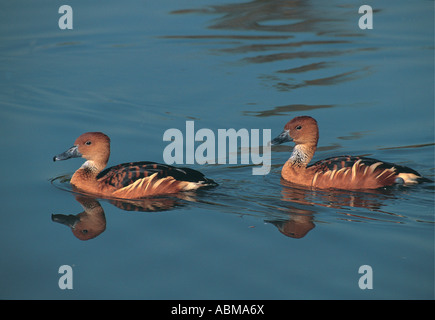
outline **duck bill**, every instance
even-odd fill
[[[289,132],[286,130],[283,131],[283,132],[271,141],[271,145],[278,145],[284,143],[293,141],[291,140],[293,139],[289,136]]]
[[[67,160],[68,159],[73,158],[80,157],[83,155],[78,151],[78,147],[76,146],[74,146],[72,147],[66,151],[53,157],[53,161]]]
[[[63,224],[69,227],[74,228],[76,224],[80,221],[80,218],[74,215],[55,214],[52,214],[52,221]]]

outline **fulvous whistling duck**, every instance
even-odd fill
[[[296,184],[323,189],[332,188],[352,190],[359,189],[376,189],[382,187],[390,186],[396,183],[411,184],[426,180],[416,171],[407,167],[377,160],[372,158],[353,156],[344,156],[334,157],[318,161],[312,165],[308,165],[312,158],[316,150],[319,137],[319,132],[316,120],[308,116],[300,116],[293,119],[286,124],[282,133],[277,137],[271,141],[272,146],[286,142],[293,141],[295,145],[291,156],[283,166],[281,174],[283,179]]]
[[[100,132],[89,132],[83,134],[76,139],[73,147],[58,155],[54,156],[53,161],[65,160],[70,158],[81,157],[87,160],[73,175],[70,182],[74,187],[84,192],[96,195],[110,197],[125,199],[136,199],[148,196],[176,193],[181,191],[190,190],[194,190],[203,187],[209,187],[218,185],[213,180],[205,178],[203,174],[195,170],[187,168],[179,168],[172,166],[147,161],[127,163],[120,164],[103,170],[106,166],[110,155],[110,140],[108,136]]]

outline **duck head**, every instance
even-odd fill
[[[87,132],[78,137],[75,141],[73,146],[64,152],[57,155],[53,157],[53,161],[68,160],[66,159],[81,157],[95,164],[98,164],[97,167],[105,166],[106,165],[110,155],[110,140],[108,136],[100,132]]]

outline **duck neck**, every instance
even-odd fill
[[[296,144],[294,148],[291,156],[287,162],[290,165],[296,167],[301,167],[305,168],[311,160],[316,150],[316,145],[308,144]]]
[[[90,160],[87,160],[80,168],[90,173],[88,174],[95,174],[95,176],[105,168],[107,162],[102,163]]]
[[[73,175],[71,179],[71,184],[76,184],[76,180],[79,179],[83,181],[91,181],[95,180],[98,174],[104,169],[105,165],[106,164],[101,164],[99,165],[93,161],[89,160],[87,160]]]

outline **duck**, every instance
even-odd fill
[[[416,171],[407,167],[367,157],[359,156],[338,156],[325,159],[309,164],[313,157],[317,148],[319,137],[319,128],[316,120],[309,116],[298,116],[289,121],[285,126],[283,132],[271,141],[271,145],[278,145],[287,142],[293,141],[295,145],[290,157],[283,166],[281,172],[281,176],[285,181],[299,185],[320,189],[342,189],[346,190],[375,189],[383,188],[397,184],[410,185],[418,183],[426,180]]]
[[[216,182],[205,177],[201,172],[188,168],[181,168],[149,161],[123,163],[112,167],[106,168],[110,155],[110,138],[102,132],[88,132],[79,136],[75,141],[73,146],[64,152],[53,157],[53,161],[58,161],[81,157],[86,160],[79,169],[75,171],[70,180],[71,184],[77,191],[98,196],[122,199],[138,199],[150,196],[172,194],[204,188],[217,186]]]

